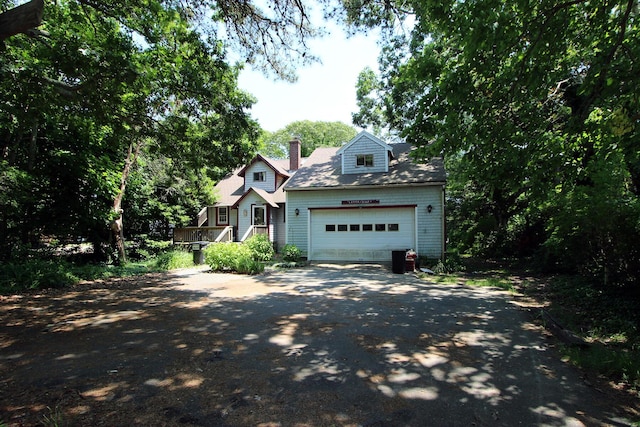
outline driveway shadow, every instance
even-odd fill
[[[11,425],[37,425],[48,417],[59,417],[69,425],[128,425],[281,426],[470,426],[534,426],[629,425],[615,400],[586,385],[575,370],[557,360],[540,331],[503,291],[427,283],[410,274],[398,275],[381,266],[328,264],[252,277],[188,270],[114,282],[82,285],[71,290],[2,298],[0,341],[0,419]]]

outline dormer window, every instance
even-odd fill
[[[256,182],[264,182],[266,179],[266,173],[263,171],[259,171],[261,172],[254,172],[253,175],[253,181]]]
[[[374,165],[374,159],[373,154],[360,154],[356,155],[356,166],[373,167]]]

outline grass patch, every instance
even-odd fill
[[[101,280],[135,276],[153,272],[158,272],[193,266],[192,253],[178,250],[172,250],[145,260],[134,262],[130,262],[124,265],[96,264],[76,264],[69,262],[62,258],[45,259],[33,258],[17,261],[13,261],[0,265],[0,294],[11,294],[32,290],[52,288],[60,288],[73,285],[83,280]]]
[[[513,281],[507,277],[503,277],[499,275],[485,275],[479,276],[463,274],[449,274],[431,275],[420,273],[417,276],[424,280],[428,280],[439,284],[450,285],[464,285],[476,287],[493,287],[512,292],[516,291]]]
[[[190,252],[182,250],[173,250],[163,253],[156,258],[155,262],[155,266],[161,270],[170,270],[182,268],[188,268],[194,266],[193,259],[193,254]]]
[[[492,277],[470,278],[466,279],[465,284],[469,286],[480,287],[492,287],[497,288],[511,292],[515,292],[516,289],[512,280],[503,277],[491,276]]]
[[[564,346],[561,349],[564,361],[571,363],[583,369],[594,372],[612,379],[616,381],[624,382],[635,390],[640,390],[640,351],[636,348],[624,348],[624,346],[608,346],[600,343],[596,343],[586,349],[574,347]]]
[[[562,354],[565,359],[575,365],[618,382],[623,382],[636,390],[640,390],[640,303],[640,299],[628,290],[603,285],[587,279],[573,276],[550,277],[542,291],[532,288],[531,293],[550,302],[549,312],[567,329],[578,335],[591,344],[588,348],[562,347]]]

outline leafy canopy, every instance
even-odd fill
[[[285,158],[288,156],[289,142],[294,136],[301,140],[301,156],[308,157],[317,147],[324,147],[339,146],[356,136],[356,130],[352,127],[341,122],[333,122],[311,121],[306,120],[293,122],[289,124],[284,128],[272,133],[268,132],[263,132],[260,139],[261,146],[260,151],[269,156],[275,158]]]
[[[640,106],[638,3],[634,0],[621,0],[556,2],[551,0],[411,1],[355,2],[345,16],[351,22],[360,26],[383,25],[386,34],[377,82],[370,70],[362,73],[359,83],[360,112],[355,116],[357,125],[385,125],[396,130],[419,148],[419,157],[445,154],[449,165],[453,232],[465,247],[495,253],[513,254],[537,249],[547,263],[615,276],[622,281],[640,273],[637,245],[633,243],[640,235],[640,157],[637,147]]]

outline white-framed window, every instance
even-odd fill
[[[374,159],[373,154],[357,154],[356,157],[356,166],[359,166],[370,167],[374,166]]]
[[[258,226],[266,225],[266,208],[263,206],[253,206],[253,215],[252,217],[253,225],[260,225]]]
[[[218,207],[218,214],[217,218],[218,220],[218,224],[222,225],[226,225],[229,223],[228,212],[228,207],[224,206],[225,207]]]
[[[260,171],[258,172],[254,172],[253,175],[253,181],[256,182],[264,182],[266,179],[266,174],[264,171]]]

